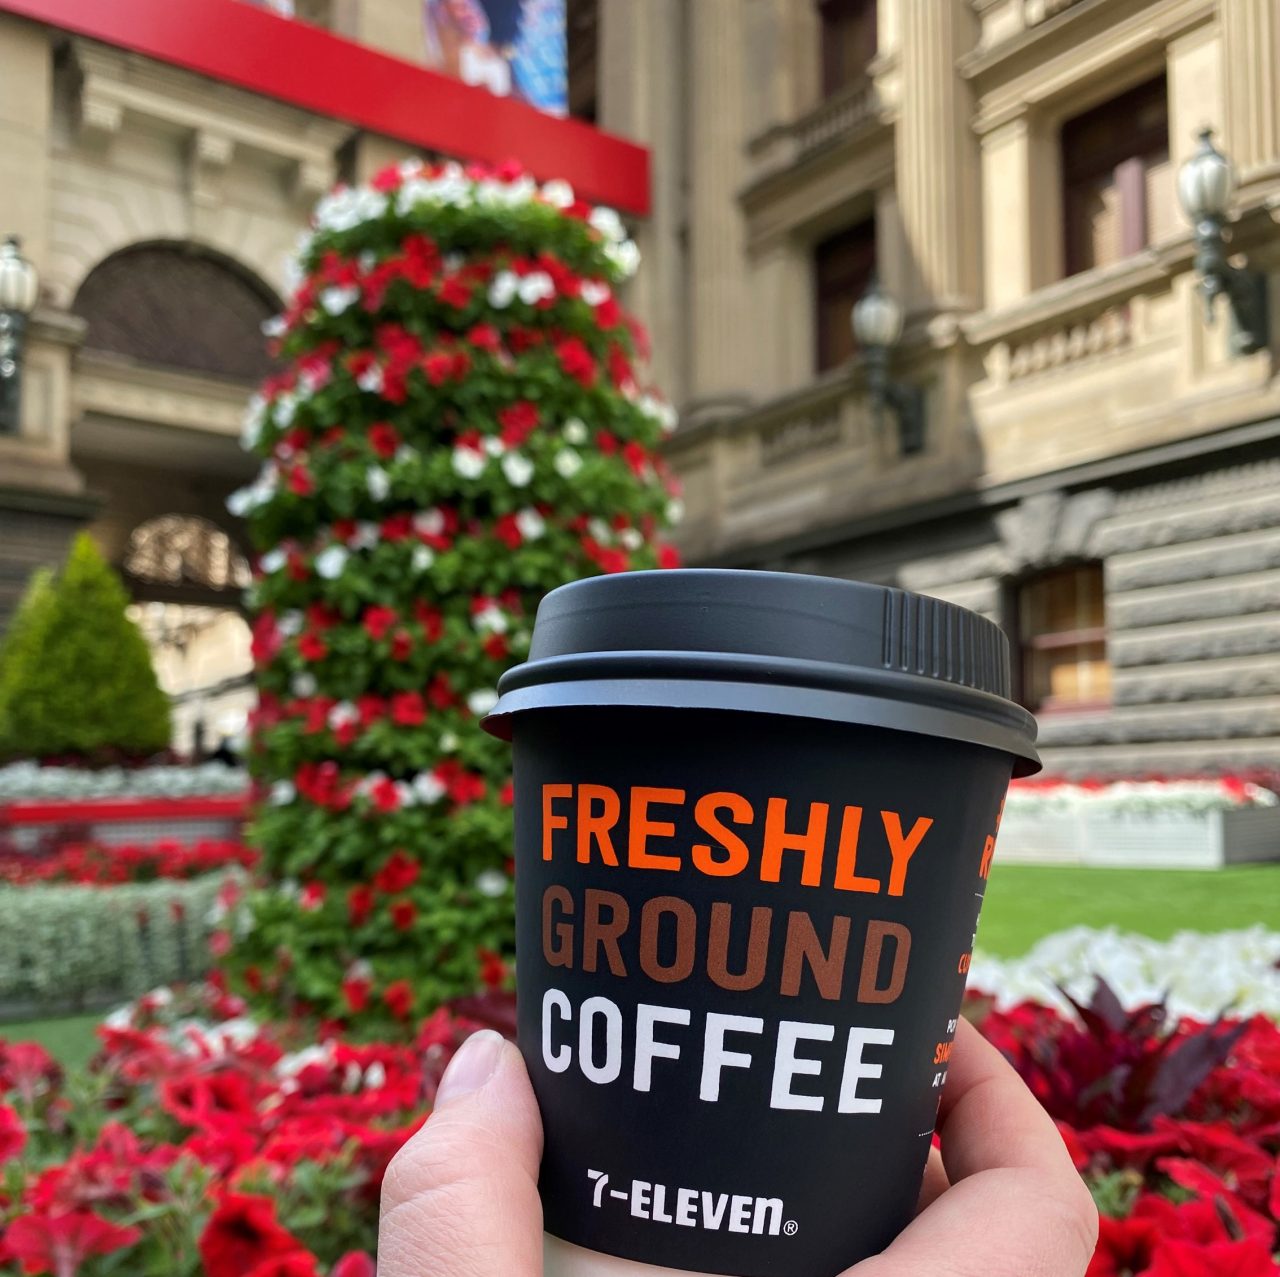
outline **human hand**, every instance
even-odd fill
[[[942,1149],[931,1152],[916,1219],[882,1254],[853,1266],[845,1277],[1082,1277],[1092,1254],[1097,1230],[1097,1213],[1050,1119],[1001,1055],[962,1020],[939,1115]],[[537,1107],[519,1051],[488,1029],[469,1038],[446,1070],[431,1118],[392,1160],[383,1185],[378,1277],[537,1277],[542,1271],[542,1213],[536,1185],[543,1137]],[[662,1271],[609,1257],[592,1257],[592,1268],[613,1277],[654,1277]]]

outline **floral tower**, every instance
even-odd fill
[[[297,286],[272,335],[282,367],[251,404],[244,442],[263,459],[258,478],[231,498],[262,552],[251,597],[259,700],[251,762],[264,799],[251,831],[272,881],[218,938],[231,976],[258,1001],[379,1031],[410,1023],[446,999],[502,983],[513,935],[509,750],[479,730],[500,673],[525,655],[537,600],[552,587],[588,574],[675,565],[675,552],[657,538],[679,505],[655,446],[674,423],[669,407],[642,388],[644,336],[614,292],[636,269],[638,255],[615,212],[583,203],[563,181],[540,185],[513,166],[491,171],[413,161],[324,198],[299,249]]]

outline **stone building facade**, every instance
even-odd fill
[[[1003,623],[1013,641],[1020,696],[1038,712],[1046,764],[1068,774],[1280,767],[1280,322],[1266,350],[1233,356],[1226,310],[1208,327],[1193,267],[1193,237],[1175,202],[1174,175],[1207,125],[1238,170],[1231,248],[1268,273],[1272,316],[1280,315],[1280,10],[1274,0],[653,0],[602,0],[600,120],[654,147],[655,204],[641,238],[648,260],[637,300],[655,329],[660,375],[685,412],[669,455],[686,483],[684,547],[690,562],[828,573],[900,585],[972,607]],[[891,416],[871,410],[864,367],[843,324],[872,267],[907,312],[892,374],[925,396],[925,448],[902,456]]]

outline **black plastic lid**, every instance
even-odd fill
[[[482,724],[492,734],[510,740],[512,715],[535,709],[628,706],[738,710],[858,723],[967,741],[1013,754],[1015,776],[1039,771],[1034,717],[1010,700],[1009,643],[1001,628],[971,611],[940,600],[878,585],[801,574],[709,569],[681,569],[615,574],[584,579],[551,591],[538,608],[529,659],[500,678],[498,703]]]

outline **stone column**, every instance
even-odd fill
[[[699,0],[688,6],[689,24],[688,124],[689,304],[691,326],[689,396],[693,407],[712,412],[740,407],[746,400],[744,354],[752,344],[751,326],[780,322],[780,317],[752,315],[744,276],[745,228],[738,197],[745,175],[746,91],[744,36],[740,0]]]
[[[955,67],[958,59],[974,46],[977,24],[968,0],[900,0],[900,48],[902,103],[897,125],[897,190],[910,264],[909,308],[927,313],[971,309],[979,302],[979,191],[977,145],[971,126],[972,94]]]
[[[1236,166],[1242,188],[1274,179],[1280,172],[1280,4],[1275,0],[1223,0],[1219,7],[1222,36],[1222,64],[1225,69],[1225,125],[1223,145]]]

